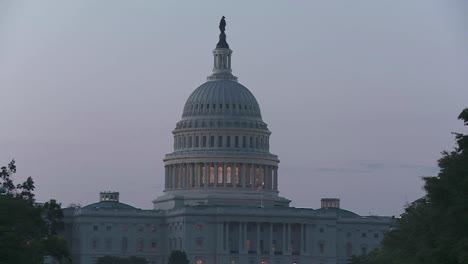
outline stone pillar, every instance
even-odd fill
[[[250,171],[252,173],[250,173],[251,188],[254,189],[256,188],[256,168],[257,168],[256,164],[251,164],[252,168]]]
[[[269,248],[270,254],[271,255],[275,254],[274,253],[273,246],[273,224],[274,223],[270,222],[270,231],[269,244],[270,250]]]
[[[247,187],[246,186],[246,165],[247,164],[243,163],[241,165],[241,183],[243,188]]]
[[[242,228],[242,222],[238,222],[238,253],[241,254],[243,237]]]
[[[229,253],[230,253],[231,247],[230,249],[229,238],[229,221],[227,221],[226,224],[226,233],[225,233],[226,235],[225,239],[226,247],[226,252]]]
[[[176,187],[176,165],[174,165],[176,164],[172,165],[172,180],[171,178],[172,189],[175,189]]]
[[[226,163],[223,163],[223,187],[226,187],[227,181],[227,168]],[[231,170],[231,177],[232,175],[232,168]]]
[[[209,171],[210,165],[209,167],[208,163],[204,163],[205,171],[204,187],[206,188],[208,186],[209,178]]]
[[[165,177],[164,179],[165,183],[164,181],[165,187],[163,188],[168,189],[168,184],[167,186],[168,182],[168,166],[165,166]]]
[[[288,251],[288,255],[291,255],[290,245],[291,239],[291,225],[289,222],[287,230],[287,243]]]
[[[287,251],[286,235],[286,227],[287,229],[286,225],[288,224],[284,223],[282,225],[282,247],[283,255],[286,255],[288,250]]]
[[[278,167],[275,167],[274,170],[274,183],[275,181],[274,188],[276,190],[278,190]]]
[[[306,243],[307,239],[306,226],[305,224],[301,224],[301,254],[303,254],[306,250]]]
[[[244,233],[243,240],[243,248],[246,252],[247,254],[248,249],[246,247],[247,238],[248,238],[247,234],[247,230],[248,222],[245,222],[244,224],[243,235]]]
[[[195,186],[196,188],[200,187],[200,181],[201,183],[200,176],[200,163],[196,163],[194,166],[195,170],[195,176],[194,174],[195,180]]]
[[[261,254],[260,243],[260,223],[258,222],[256,223],[257,227],[257,237],[256,242],[257,250],[257,254],[259,255]]]

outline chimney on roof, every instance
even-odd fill
[[[340,208],[340,199],[338,198],[322,198],[321,201],[321,208]]]

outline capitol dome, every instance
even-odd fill
[[[182,117],[172,132],[174,139],[173,152],[166,154],[164,159],[165,167],[165,195],[153,201],[155,209],[168,209],[181,206],[208,205],[231,205],[254,206],[288,206],[290,201],[278,196],[278,157],[270,152],[270,137],[271,133],[263,120],[258,102],[252,92],[237,81],[237,77],[232,74],[231,65],[231,59],[232,51],[226,41],[226,36],[222,30],[218,43],[213,51],[214,61],[213,73],[207,77],[207,81],[194,90],[188,98],[183,109]]]
[[[201,116],[210,115],[227,117],[248,118],[261,119],[261,115],[260,108],[256,99],[252,93],[244,86],[236,81],[228,80],[217,80],[213,81],[208,81],[197,88],[189,97],[185,105],[182,117],[184,119],[192,119]]]

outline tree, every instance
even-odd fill
[[[460,133],[455,133],[456,147],[451,151],[444,151],[438,162],[440,170],[437,176],[424,177],[424,188],[426,192],[425,196],[413,202],[406,207],[405,211],[397,221],[397,228],[385,235],[381,249],[363,259],[353,259],[353,264],[363,264],[367,263],[378,264],[434,264],[438,263],[451,264],[468,264],[468,258],[468,136]],[[468,108],[462,111],[458,118],[463,121],[464,125],[468,127]]]
[[[141,257],[132,256],[127,258],[123,257],[108,256],[104,256],[97,259],[97,264],[147,264],[148,262],[145,258]]]
[[[189,262],[189,261],[185,252],[177,250],[175,250],[171,252],[171,253],[168,260],[168,264],[188,264]]]
[[[54,257],[62,263],[69,260],[69,255],[65,240],[56,234],[63,228],[63,223],[61,219],[63,215],[60,205],[53,200],[41,205],[35,203],[33,190],[35,189],[33,178],[29,177],[21,184],[15,186],[11,177],[16,171],[15,161],[13,159],[8,165],[0,168],[0,257],[0,264],[7,264],[38,263],[42,263],[44,256],[48,255]]]

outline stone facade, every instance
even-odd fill
[[[279,196],[278,175],[279,157],[269,152],[271,133],[262,118],[260,108],[253,94],[237,81],[231,70],[232,50],[223,46],[215,49],[213,74],[190,95],[185,105],[181,119],[174,130],[174,150],[165,156],[164,180],[165,186],[164,194],[153,201],[154,209],[142,210],[120,202],[118,193],[113,192],[101,193],[99,202],[80,208],[69,208],[65,210],[66,229],[64,235],[69,242],[74,263],[93,264],[99,256],[142,256],[154,264],[164,264],[172,250],[185,250],[192,264],[283,264],[300,263],[317,264],[346,263],[349,256],[367,253],[376,248],[393,221],[390,217],[361,216],[340,208],[338,199],[330,198],[322,200],[322,209],[289,208],[290,200]]]

